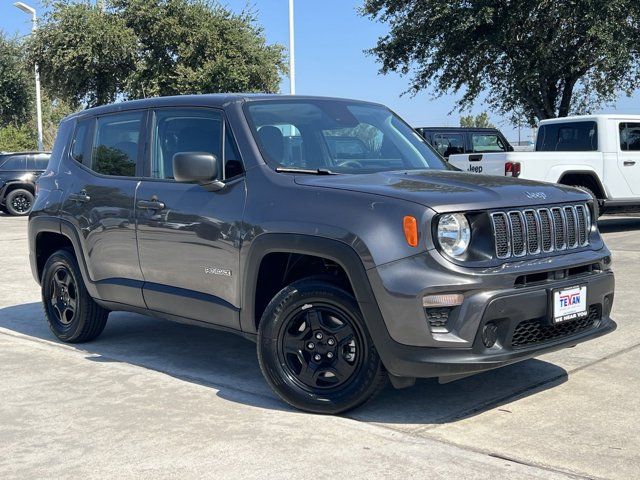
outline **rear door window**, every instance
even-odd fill
[[[488,152],[503,152],[507,150],[506,146],[502,140],[497,134],[485,133],[472,133],[472,150],[477,153]]]
[[[598,141],[597,122],[585,121],[583,122],[572,122],[542,125],[539,129],[536,145],[536,151],[598,151]]]
[[[462,134],[442,133],[437,133],[433,135],[433,146],[442,156],[447,157],[453,154],[459,154],[464,153],[464,139]]]
[[[619,128],[620,134],[620,142],[621,150],[626,151],[640,151],[640,123],[621,123]]]
[[[112,114],[97,118],[95,139],[93,145],[91,170],[104,175],[136,177],[136,166],[140,144],[141,132],[144,116],[144,112],[131,112],[129,113]]]

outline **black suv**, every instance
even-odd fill
[[[615,288],[610,255],[596,227],[591,197],[576,188],[506,178],[480,176],[454,171],[416,132],[384,106],[356,101],[299,96],[203,95],[140,100],[86,110],[62,121],[49,167],[39,180],[39,192],[29,223],[30,257],[34,276],[41,285],[46,318],[53,333],[66,343],[93,340],[103,331],[110,311],[123,310],[236,332],[257,342],[258,359],[266,380],[282,399],[303,410],[326,413],[342,412],[366,402],[389,378],[395,387],[410,386],[417,377],[441,377],[445,382],[580,343],[615,330],[610,316]]]
[[[448,158],[451,154],[502,152],[509,152],[514,150],[513,148],[498,129],[492,128],[450,127],[420,127],[416,129],[443,157]]]
[[[46,168],[51,154],[44,152],[32,152],[4,153],[0,152],[0,210],[11,215],[28,215],[34,203],[36,180]]]

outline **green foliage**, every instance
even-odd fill
[[[114,101],[125,85],[129,74],[135,66],[136,36],[126,25],[123,18],[108,12],[103,12],[99,6],[86,3],[71,3],[65,0],[54,1],[50,10],[41,22],[36,35],[32,38],[30,51],[32,60],[38,63],[40,69],[42,84],[56,97],[60,97],[72,103],[85,103],[89,105],[98,105]]]
[[[470,128],[496,128],[490,121],[487,112],[483,112],[475,116],[474,115],[462,116],[460,118],[460,126]]]
[[[33,150],[37,148],[36,131],[26,124],[19,126],[11,124],[0,128],[0,151],[13,152],[18,151]]]
[[[42,112],[43,134],[43,146],[45,150],[52,150],[59,123],[65,117],[78,110],[77,105],[72,105],[58,98],[52,100],[47,93],[42,91]],[[29,126],[33,132],[37,131],[35,108],[34,106],[34,111],[30,118]]]
[[[640,3],[636,0],[400,0],[367,0],[361,11],[363,15],[389,24],[390,32],[381,38],[371,51],[381,63],[381,72],[412,73],[410,91],[414,93],[432,86],[437,94],[454,91],[463,93],[458,105],[462,109],[470,107],[483,91],[488,91],[487,104],[495,111],[508,116],[523,112],[529,122],[574,113],[585,113],[615,99],[620,92],[630,95],[640,84]]]
[[[286,71],[284,49],[281,45],[267,45],[263,32],[250,11],[237,15],[222,7],[205,0],[111,0],[106,9],[87,3],[74,3],[69,0],[56,0],[52,5],[32,43],[31,55],[40,65],[43,83],[55,96],[66,99],[71,103],[81,103],[92,106],[111,102],[118,98],[134,99],[162,95],[225,92],[275,92],[278,88],[281,74]]]
[[[281,74],[285,71],[284,50],[281,45],[267,45],[262,29],[257,26],[255,17],[249,11],[237,15],[218,5],[200,0],[114,0],[112,3],[117,13],[136,34],[139,42],[137,66],[130,78],[130,84],[127,93],[131,98],[192,93],[241,92],[277,92]]]
[[[32,105],[33,79],[33,71],[29,70],[23,60],[24,54],[24,46],[19,40],[7,38],[4,33],[0,30],[0,126],[19,125],[27,119]]]

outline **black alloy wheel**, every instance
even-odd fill
[[[283,323],[279,340],[279,348],[280,358],[292,379],[311,392],[320,393],[325,389],[340,388],[349,382],[362,366],[363,347],[361,337],[358,333],[355,326],[345,313],[329,305],[315,304],[291,313]]]
[[[61,340],[68,343],[78,343],[92,340],[100,335],[105,328],[109,312],[97,304],[89,294],[87,290],[74,255],[71,251],[65,249],[57,251],[49,257],[43,268],[41,280],[42,296],[46,318],[52,333]]]
[[[276,394],[286,402],[299,409],[313,413],[334,414],[341,413],[361,405],[374,396],[385,384],[387,375],[368,331],[357,302],[353,296],[338,286],[325,280],[313,277],[295,282],[281,290],[272,300],[263,313],[258,330],[258,358],[263,375]]]
[[[55,271],[51,277],[51,292],[50,305],[55,315],[54,319],[64,328],[72,323],[76,314],[77,302],[77,286],[69,269],[65,265],[60,265]]]
[[[23,216],[29,214],[32,208],[34,200],[33,194],[27,190],[21,189],[17,189],[8,193],[5,200],[6,211],[11,215],[18,216]]]

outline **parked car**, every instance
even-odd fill
[[[49,161],[50,153],[44,152],[29,152],[7,153],[1,152],[0,157],[0,210],[11,215],[21,216],[28,215],[31,210],[34,201],[36,180],[45,170]]]
[[[536,142],[535,152],[518,152],[488,153],[481,155],[454,155],[448,158],[451,164],[465,171],[490,175],[504,175],[574,186],[586,191],[597,200],[598,213],[640,212],[640,115],[592,115],[551,119],[540,122]]]
[[[420,127],[416,129],[443,157],[447,158],[451,155],[456,154],[474,154],[490,152],[510,152],[514,149],[499,130],[494,128],[441,127]]]
[[[571,188],[501,177],[483,177],[455,171],[420,136],[384,106],[358,101],[299,96],[249,95],[206,95],[147,99],[84,110],[61,121],[48,172],[38,180],[39,193],[29,220],[30,262],[35,279],[41,284],[46,319],[52,332],[64,342],[86,342],[101,335],[110,311],[132,311],[196,325],[233,331],[257,342],[258,361],[267,382],[282,399],[300,410],[335,414],[359,406],[383,386],[388,377],[397,388],[411,386],[417,377],[437,377],[447,382],[593,339],[616,329],[610,317],[614,293],[611,257],[594,220],[592,199],[584,192]]]

